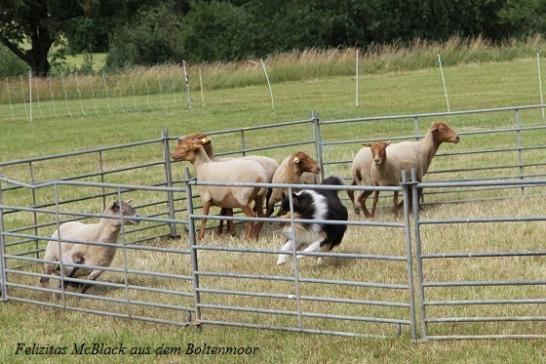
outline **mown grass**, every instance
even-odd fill
[[[68,106],[75,116],[47,117],[48,103],[42,103],[44,116],[31,123],[3,118],[0,148],[1,160],[6,160],[140,140],[158,138],[160,128],[169,127],[171,135],[306,118],[312,109],[320,111],[323,119],[369,115],[445,110],[440,78],[436,70],[366,75],[362,80],[362,108],[354,108],[354,78],[335,77],[274,85],[277,108],[271,112],[267,91],[263,85],[207,92],[206,106],[197,102],[190,112],[184,106],[184,94],[176,93],[162,103],[157,95],[148,100],[142,96],[137,98],[95,99],[96,111],[92,102],[69,101]],[[189,342],[222,345],[254,345],[262,347],[257,356],[237,358],[216,357],[215,361],[308,362],[470,362],[542,362],[545,356],[543,342],[521,341],[439,342],[411,343],[406,328],[401,338],[384,340],[365,340],[208,326],[199,330],[101,317],[10,302],[1,305],[0,360],[4,362],[24,362],[30,358],[13,355],[17,342],[69,345],[73,342],[123,342],[130,346],[184,346]],[[538,96],[533,58],[508,62],[461,65],[445,68],[453,109],[478,108],[536,103]],[[423,229],[423,246],[426,252],[530,250],[540,249],[544,234],[544,224],[495,224],[478,227],[465,225]],[[425,280],[541,278],[545,269],[543,257],[460,261],[444,260],[426,262]],[[479,192],[482,197],[515,197],[506,201],[427,206],[422,218],[523,215],[543,215],[543,197],[521,196],[519,190]],[[404,282],[405,265],[347,259],[329,259],[320,267],[309,257],[300,263],[303,276],[367,281]],[[413,120],[322,127],[323,138],[332,141],[356,140],[348,144],[325,148],[326,160],[349,160],[359,147],[358,140],[413,134]],[[290,275],[290,266],[277,267],[271,255],[200,252],[200,270],[235,272]],[[353,228],[338,251],[374,254],[403,254],[402,232],[379,228]],[[97,171],[97,155],[36,163],[36,181]],[[490,288],[470,290],[432,290],[429,299],[447,299],[544,297],[539,286],[514,289]],[[165,254],[130,252],[129,268],[188,274],[189,258]],[[405,301],[405,293],[304,284],[302,294],[360,299]],[[483,154],[435,158],[432,170],[495,165],[516,162],[518,153],[509,152],[492,155]],[[514,115],[509,112],[447,118],[448,122],[460,132],[514,126]],[[449,307],[426,311],[436,316],[453,315],[541,315],[541,305],[524,305],[515,307]],[[274,131],[250,132],[246,135],[248,147],[312,139],[312,129],[302,126]],[[544,332],[543,325],[521,323],[431,327],[432,333]],[[291,293],[293,284],[208,278],[202,281],[203,286],[246,291]],[[104,153],[105,165],[111,169],[161,158],[160,145]],[[404,310],[386,310],[381,307],[305,303],[304,309],[314,312],[391,317],[404,317]],[[464,137],[459,145],[442,145],[442,153],[514,145],[515,133]],[[206,302],[293,310],[292,300],[240,299],[204,293]],[[282,238],[269,226],[257,244],[208,234],[205,244],[278,248]],[[293,325],[293,318],[206,311],[208,318]],[[107,181],[151,184],[162,180],[162,168],[149,169],[109,176]],[[129,275],[130,284],[190,290],[186,282]],[[517,169],[427,175],[428,180],[517,174]],[[216,152],[232,150],[240,146],[240,135],[213,137]],[[132,298],[188,305],[191,300],[131,291]],[[70,304],[124,311],[125,305],[69,299]],[[342,330],[393,334],[378,326],[344,323]],[[101,199],[88,203],[77,203],[63,208],[69,211],[97,212],[101,206]],[[544,121],[538,110],[520,113],[523,125],[542,125]],[[543,131],[521,132],[524,145],[542,144]],[[123,195],[141,203],[158,200],[159,194],[138,192]],[[470,192],[456,192],[451,194],[427,197],[427,202],[473,197]],[[123,289],[96,288],[90,293],[124,299]],[[185,315],[168,310],[146,309],[148,313],[164,318],[183,319]],[[184,235],[181,240],[155,240],[152,245],[186,248]],[[11,177],[29,180],[26,167],[1,170]],[[306,325],[340,330],[335,323],[306,318]],[[524,151],[524,159],[527,163],[544,161],[544,152]],[[6,222],[10,227],[28,223],[30,214],[9,217]],[[133,361],[131,357],[87,357],[92,361]],[[9,201],[27,204],[31,194],[7,195]],[[92,189],[67,189],[60,195],[67,199]],[[49,189],[38,193],[38,201],[52,201],[53,191]],[[106,272],[100,279],[120,283],[122,275]],[[328,172],[348,176],[348,166],[329,167]],[[290,151],[282,149],[264,153],[280,160]],[[39,358],[45,361],[72,361],[72,356]],[[16,276],[20,282],[36,285],[36,278]],[[387,208],[383,208],[378,218],[393,221]],[[113,268],[123,266],[123,255],[118,252]],[[420,134],[424,133],[431,119],[420,120]],[[175,164],[175,180],[182,178],[181,164]],[[159,207],[142,210],[143,215],[157,214]],[[175,362],[179,357],[152,358],[166,362]],[[9,105],[1,106],[1,115],[9,115]],[[46,237],[54,228],[50,227],[40,231]],[[39,266],[28,266],[26,270],[40,272]],[[12,293],[30,295],[26,291],[13,289]],[[544,173],[543,166],[527,170]],[[49,300],[47,296],[30,293],[34,297]],[[39,216],[41,222],[54,217]],[[533,190],[534,194],[543,195],[543,190]],[[135,104],[141,108],[140,113],[133,109]]]

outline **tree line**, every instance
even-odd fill
[[[463,38],[481,36],[490,41],[499,42],[509,38],[521,38],[546,32],[546,0],[284,0],[11,0],[0,0],[0,42],[11,54],[27,64],[37,76],[46,75],[54,62],[65,54],[107,52],[107,68],[114,69],[137,65],[150,65],[167,62],[194,61],[223,61],[265,56],[270,53],[313,47],[323,48],[356,46],[365,49],[373,44],[408,43],[416,39],[440,41],[456,36]],[[6,58],[5,51],[0,50],[0,57]]]

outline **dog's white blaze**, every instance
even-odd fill
[[[325,233],[319,224],[315,223],[311,224],[311,228],[307,229],[300,223],[294,223],[294,234],[292,234],[292,228],[291,224],[284,227],[283,230],[288,240],[280,250],[288,253],[282,253],[278,255],[277,265],[284,264],[289,257],[289,254],[294,248],[294,243],[291,238],[294,237],[297,245],[294,249],[299,250],[303,246],[307,246],[304,252],[320,251],[320,243],[326,238]],[[299,196],[304,193],[311,195],[315,210],[312,216],[298,216],[298,218],[317,220],[325,220],[328,212],[328,203],[326,198],[322,195],[312,190],[301,190],[295,194]],[[297,259],[301,259],[303,256],[299,255]]]
[[[298,192],[300,193],[305,192],[311,195],[314,202],[313,203],[315,207],[315,211],[311,219],[316,220],[322,220],[326,219],[326,217],[328,210],[328,206],[326,198],[322,195],[312,190],[305,190]],[[312,224],[312,230],[318,233],[322,230],[319,224]],[[312,242],[311,240],[308,244]]]

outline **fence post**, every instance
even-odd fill
[[[297,317],[297,321],[298,329],[301,330],[303,329],[302,311],[301,302],[301,289],[299,280],[300,276],[298,263],[298,259],[296,251],[297,247],[295,233],[294,210],[293,193],[293,189],[289,185],[287,195],[289,199],[290,223],[290,238],[293,242],[291,252],[293,268],[294,280],[294,286],[296,302]]]
[[[515,122],[516,136],[516,140],[518,151],[518,163],[519,169],[520,179],[524,180],[524,166],[522,146],[521,135],[521,128],[520,111],[516,107],[515,112]],[[521,191],[523,194],[524,190],[524,187],[521,187]]]
[[[545,119],[544,100],[543,96],[542,83],[541,76],[540,61],[540,57],[539,52],[536,53],[537,65],[537,76],[539,85],[539,89],[541,104],[541,109],[543,121]]]
[[[168,130],[164,128],[161,131],[161,138],[163,146],[164,169],[165,175],[166,187],[173,187],[172,178],[172,174],[169,143]],[[168,215],[170,220],[176,219],[175,209],[174,204],[174,198],[173,193],[170,189],[167,193]],[[176,225],[173,221],[169,223],[170,231],[170,238],[178,238],[181,236],[177,234]]]
[[[322,181],[324,178],[324,165],[323,160],[322,141],[320,127],[320,120],[319,115],[316,111],[312,111],[311,116],[313,123],[314,130],[313,128],[315,143],[315,154],[317,161],[319,164],[321,169],[320,173]]]
[[[185,60],[183,60],[183,66],[184,76],[185,88],[187,96],[188,109],[191,110],[192,108],[192,102],[190,94],[190,85],[189,76],[187,70],[187,65]]]
[[[449,104],[447,88],[444,74],[441,59],[439,52],[437,56],[438,58],[438,62],[441,74],[445,99],[447,108],[447,111],[450,112],[450,104]]]
[[[246,156],[246,143],[245,138],[244,129],[241,129],[240,140],[241,144],[241,148],[242,156]]]
[[[28,75],[29,83],[29,120],[31,123],[33,119],[32,114],[32,72],[33,71],[29,70],[29,77]]]
[[[192,286],[193,292],[196,317],[198,324],[201,319],[200,302],[199,280],[198,271],[198,256],[196,248],[196,242],[194,221],[193,214],[193,198],[192,189],[190,183],[190,178],[189,168],[184,168],[184,176],[186,188],[186,193],[188,224],[188,238],[190,251],[191,263]]]
[[[263,71],[265,75],[268,86],[271,99],[272,109],[273,110],[275,110],[275,105],[273,96],[272,89],[270,81],[266,68],[265,64],[263,61],[263,59],[260,59]]]
[[[427,335],[427,331],[424,299],[425,299],[423,283],[424,283],[424,279],[421,255],[421,238],[420,233],[419,210],[419,196],[418,183],[416,175],[416,169],[411,169],[411,195],[414,226],[415,249],[417,273],[418,275],[419,311],[419,324],[421,331],[420,339],[425,339]]]
[[[35,236],[38,236],[38,227],[37,229],[38,221],[37,214],[35,210],[31,213],[33,214],[33,218],[34,230]],[[29,169],[29,173],[32,185],[33,184],[35,183],[33,167],[32,161],[28,161]],[[37,205],[36,200],[36,190],[34,187],[31,189],[32,199],[32,208],[35,209]],[[39,241],[36,237],[34,240],[35,244],[36,254],[36,258],[39,258]]]
[[[359,48],[356,48],[356,52],[355,69],[356,70],[355,75],[355,107],[359,107]]]
[[[418,140],[420,139],[420,124],[419,119],[418,117],[414,117],[414,129],[415,139]]]
[[[6,284],[7,280],[7,276],[5,271],[6,267],[5,252],[4,229],[3,210],[2,185],[0,180],[0,277],[1,281],[0,285],[1,295],[1,300],[5,302],[8,300],[7,290],[7,286]]]
[[[411,335],[413,340],[417,340],[417,325],[416,321],[415,298],[414,280],[413,271],[413,263],[412,246],[410,226],[410,189],[414,181],[408,181],[408,174],[406,170],[402,170],[402,183],[404,202],[403,206],[404,222],[404,231],[405,249],[407,264],[407,268],[409,292],[409,312],[411,324]]]

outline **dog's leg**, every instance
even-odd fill
[[[286,251],[288,253],[282,253],[278,255],[277,265],[281,265],[281,264],[285,263],[289,256],[290,252],[294,249],[294,245],[292,240],[290,239],[289,238],[280,250],[282,251]]]
[[[314,242],[305,248],[302,252],[316,252],[321,251],[321,244],[323,241],[322,239]],[[305,257],[304,255],[299,255],[298,254],[297,259],[301,259]]]

